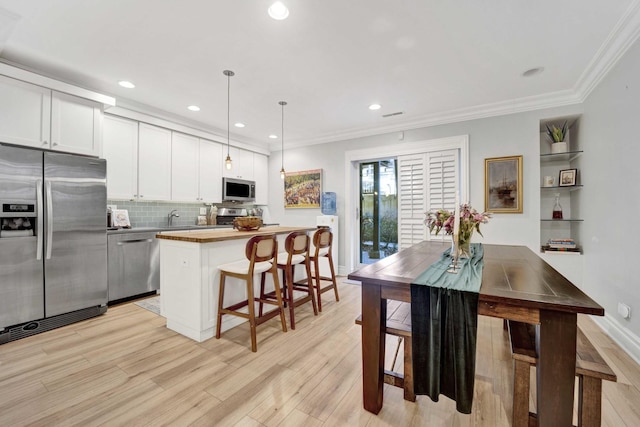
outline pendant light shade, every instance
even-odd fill
[[[284,160],[284,107],[288,103],[284,101],[280,101],[278,105],[281,105],[281,112],[282,110],[281,117],[281,165],[280,176],[283,181],[285,177]]]
[[[228,70],[224,70],[223,73],[227,77],[228,81],[228,88],[227,111],[227,156],[225,160],[225,165],[227,170],[230,170],[232,167],[232,160],[230,156],[230,78],[236,74],[232,71]]]

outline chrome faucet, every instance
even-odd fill
[[[172,222],[174,217],[179,217],[181,216],[177,213],[177,209],[173,209],[168,215],[168,226],[172,226]]]

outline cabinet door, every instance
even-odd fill
[[[228,150],[232,160],[232,167],[229,171],[224,164],[227,154],[227,148],[226,144],[223,148],[222,166],[223,164],[223,176],[248,180],[253,180],[254,176],[253,167],[254,169],[253,152],[234,147],[230,147]]]
[[[268,157],[265,155],[253,153],[254,167],[254,179],[256,182],[256,198],[255,203],[259,205],[268,205]]]
[[[199,169],[199,192],[200,200],[205,202],[220,203],[222,200],[222,176],[223,160],[221,148],[221,144],[207,140],[201,139],[200,144]]]
[[[9,78],[4,76],[0,76],[0,141],[9,143],[40,148],[49,148],[50,133],[51,91],[45,88]]]
[[[102,131],[102,106],[97,102],[62,93],[52,92],[51,111],[51,148],[55,150],[80,154],[99,156],[100,152],[100,143]]]
[[[175,201],[194,202],[200,200],[198,189],[199,167],[199,139],[196,137],[176,132],[172,132],[171,163],[171,200]]]
[[[138,198],[145,200],[170,200],[171,194],[171,131],[167,129],[142,123],[139,124],[138,157]]]
[[[138,140],[138,122],[107,115],[104,119],[103,148],[103,155],[107,162],[107,198],[112,199],[123,199],[132,200],[137,198]]]

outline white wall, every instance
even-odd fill
[[[607,315],[606,321],[601,324],[638,359],[640,359],[640,344],[638,340],[640,332],[640,264],[637,260],[640,252],[635,235],[640,221],[640,127],[640,43],[636,42],[600,84],[585,101],[580,136],[585,152],[581,159],[584,169],[595,172],[582,175],[584,187],[580,206],[581,214],[585,219],[582,238],[584,245],[584,272],[583,289],[604,307]],[[617,314],[617,302],[622,302],[631,306],[631,319],[625,319]]]
[[[577,105],[566,107],[542,110],[405,131],[403,140],[399,142],[397,133],[388,134],[293,149],[285,149],[285,169],[292,171],[323,168],[323,191],[335,191],[337,195],[337,208],[341,223],[344,224],[344,190],[347,178],[344,174],[344,157],[347,150],[370,149],[374,158],[376,147],[402,144],[461,135],[469,135],[470,181],[470,203],[478,209],[484,209],[484,158],[523,154],[524,214],[496,214],[491,221],[482,228],[484,237],[481,241],[488,243],[527,245],[536,251],[539,251],[539,203],[540,185],[539,162],[540,145],[539,124],[541,119],[581,113],[583,107]],[[315,225],[315,217],[320,214],[320,209],[284,209],[283,196],[283,181],[279,178],[280,162],[280,152],[270,155],[269,170],[270,199],[269,208],[272,221],[290,225]],[[339,239],[340,266],[345,266],[345,234],[350,232],[342,227]]]

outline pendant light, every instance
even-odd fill
[[[282,112],[281,117],[281,165],[280,176],[284,181],[285,176],[284,161],[283,163],[284,155],[284,107],[288,103],[284,101],[280,101],[278,105],[281,105]]]
[[[230,155],[230,78],[236,74],[232,71],[228,70],[224,70],[223,73],[228,79],[228,89],[227,112],[227,148],[228,148],[227,152],[227,156],[225,160],[225,165],[227,170],[230,170],[232,167],[232,161]]]

